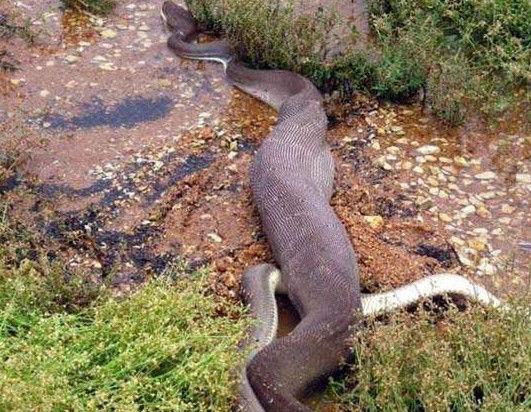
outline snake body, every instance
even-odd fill
[[[347,340],[361,321],[362,315],[383,313],[413,303],[421,298],[448,292],[461,293],[489,304],[500,305],[499,301],[482,288],[457,275],[443,274],[426,278],[391,292],[373,295],[361,295],[356,259],[349,237],[329,203],[333,192],[334,162],[326,139],[327,119],[319,92],[309,80],[292,72],[280,70],[254,70],[237,63],[227,42],[219,41],[203,44],[190,43],[197,32],[197,28],[191,13],[167,0],[160,14],[173,32],[167,44],[180,57],[222,62],[227,78],[237,87],[278,110],[277,124],[258,149],[250,170],[251,188],[264,230],[279,269],[269,264],[257,265],[246,270],[242,277],[243,295],[258,323],[252,335],[253,346],[246,365],[241,374],[241,408],[246,411],[310,411],[300,400],[313,385],[336,371],[341,362],[349,358],[350,350]],[[288,336],[275,339],[278,319],[274,293],[286,293],[302,320]]]

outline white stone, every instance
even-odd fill
[[[434,145],[425,145],[416,149],[418,153],[422,154],[423,155],[431,155],[436,154],[440,152],[440,148],[438,146]]]
[[[528,184],[531,183],[531,175],[529,174],[516,174],[515,178],[518,183],[524,183]]]
[[[474,177],[479,180],[491,180],[496,178],[497,176],[495,172],[491,171],[487,171],[479,174],[476,174]]]
[[[65,57],[65,61],[70,64],[72,64],[78,61],[79,61],[80,58],[77,56],[72,55],[68,55]]]

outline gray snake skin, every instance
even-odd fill
[[[489,304],[499,305],[499,301],[480,287],[457,275],[444,274],[426,278],[392,292],[376,295],[361,295],[356,258],[347,233],[329,203],[333,192],[334,162],[326,138],[327,120],[320,93],[310,81],[295,73],[278,70],[251,70],[235,62],[229,44],[223,41],[200,44],[190,43],[197,31],[193,17],[187,11],[167,0],[163,6],[161,15],[172,33],[167,45],[178,55],[187,58],[218,61],[224,65],[227,77],[237,87],[278,110],[278,122],[256,153],[250,172],[251,188],[264,230],[280,270],[268,263],[247,269],[242,278],[243,294],[259,324],[252,335],[252,350],[245,368],[241,374],[240,408],[245,411],[310,411],[300,400],[312,387],[333,373],[350,355],[348,339],[359,325],[363,315],[383,313],[412,303],[420,298],[447,292],[462,293]],[[286,293],[301,317],[301,322],[286,336],[275,339],[278,317],[274,293]]]

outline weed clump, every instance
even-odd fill
[[[373,322],[368,330],[360,332],[354,341],[353,348],[356,359],[346,380],[334,382],[328,387],[331,400],[340,404],[369,411],[387,410],[466,411],[473,410],[525,411],[531,404],[530,380],[531,372],[531,339],[528,303],[510,313],[492,309],[474,308],[465,312],[452,308],[440,320],[424,310],[415,315],[404,313],[393,316],[389,322]]]

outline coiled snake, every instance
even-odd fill
[[[264,230],[280,270],[268,263],[247,269],[242,278],[244,296],[259,324],[253,334],[254,348],[241,375],[241,408],[246,411],[309,411],[308,407],[299,401],[314,384],[333,373],[350,354],[347,340],[364,315],[381,313],[405,306],[425,297],[451,292],[463,294],[495,307],[501,303],[485,290],[460,276],[448,274],[433,275],[388,293],[369,295],[361,295],[355,255],[346,231],[329,204],[333,192],[334,162],[326,139],[327,119],[319,92],[310,81],[295,73],[279,70],[253,70],[236,63],[229,45],[225,40],[198,45],[190,41],[198,31],[191,13],[167,0],[163,6],[161,15],[172,32],[167,45],[180,57],[217,61],[223,64],[228,78],[235,86],[278,110],[278,122],[256,153],[250,172],[251,188]],[[277,313],[274,293],[286,293],[300,315],[301,321],[287,336],[276,339]]]

